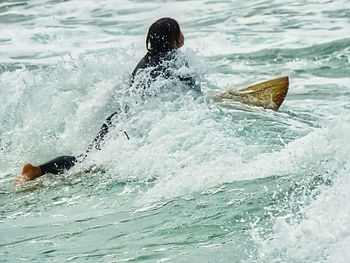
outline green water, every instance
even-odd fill
[[[350,107],[350,70],[349,1],[212,1],[42,1],[1,1],[0,9],[0,262],[348,262],[350,241],[349,208],[350,165],[349,161]],[[129,75],[145,52],[145,36],[149,25],[157,18],[170,15],[178,20],[185,36],[185,45],[182,50],[199,79],[204,96],[199,96],[178,84],[166,81],[154,85],[150,91],[158,95],[140,104],[138,98],[125,96],[129,84]],[[18,187],[13,186],[12,181],[19,174],[24,163],[41,164],[57,156],[81,154],[96,135],[104,119],[119,105],[131,104],[129,116],[118,116],[118,126],[109,133],[102,150],[93,153],[82,163],[61,176],[47,175]],[[246,87],[254,83],[286,75],[290,78],[290,90],[278,113],[233,102],[226,107],[215,103],[208,98],[207,91]],[[130,140],[120,135],[120,130],[127,130]],[[158,93],[163,83],[169,88]]]

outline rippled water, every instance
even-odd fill
[[[350,192],[350,114],[350,0],[330,1],[150,1],[141,0],[95,1],[18,1],[0,1],[0,262],[230,262],[348,262],[350,255]],[[165,83],[169,88],[140,105],[135,98],[125,97],[131,71],[145,52],[145,36],[150,23],[163,16],[171,16],[179,21],[186,40],[183,50],[200,79],[203,91],[245,87],[256,82],[286,75],[290,76],[290,90],[284,103],[278,112],[233,103],[227,107],[217,105],[205,96],[198,96],[176,83]],[[80,154],[96,135],[103,121],[120,104],[133,105],[130,116],[119,116],[119,127],[110,133],[102,150],[91,154],[86,161],[60,177],[49,175],[15,188],[11,183],[26,162],[39,164],[59,155]],[[131,139],[118,135],[120,129],[127,130]]]

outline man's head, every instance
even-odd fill
[[[171,18],[162,18],[153,23],[150,27],[148,33],[146,40],[146,47],[148,51],[161,52],[165,52],[182,47],[184,43],[184,37],[180,29],[179,25],[177,21]]]

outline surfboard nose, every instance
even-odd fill
[[[238,90],[228,90],[222,93],[216,94],[212,97],[215,101],[219,102],[225,100],[231,100],[240,102],[248,105],[262,107],[266,109],[271,109],[277,111],[283,102],[287,94],[289,87],[289,77],[285,76],[255,84],[246,88]]]

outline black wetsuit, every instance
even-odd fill
[[[179,54],[176,50],[164,53],[148,52],[141,60],[137,65],[132,74],[132,86],[134,83],[135,78],[139,72],[144,69],[151,68],[151,69],[148,81],[150,82],[154,81],[157,77],[161,75],[165,78],[173,77],[170,75],[172,74],[170,67],[173,69],[179,66],[174,65],[169,65],[169,61],[170,62],[174,61]],[[61,156],[54,159],[46,163],[39,166],[43,175],[47,173],[58,174],[73,167],[78,161],[84,160],[86,154],[78,157],[72,156]],[[119,112],[115,112],[109,116],[103,124],[98,134],[91,144],[87,147],[86,153],[90,152],[93,149],[101,150],[101,145],[105,137],[109,130],[113,125],[112,120],[114,116],[118,115]],[[176,78],[183,82],[187,85],[198,91],[200,91],[199,85],[196,85],[195,80],[193,76],[176,76]],[[149,83],[141,83],[141,88],[146,89]],[[188,66],[186,61],[183,61],[183,65]],[[126,132],[124,132],[127,138],[129,138]]]

